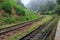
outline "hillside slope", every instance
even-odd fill
[[[30,10],[26,9],[22,3],[20,2],[18,1],[20,0],[0,0],[0,26],[10,24],[8,25],[13,24],[15,24],[19,22],[20,23],[29,21],[34,20],[41,17],[41,16]]]

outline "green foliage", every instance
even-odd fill
[[[42,18],[40,17],[42,16],[35,14],[36,13],[27,9],[24,9],[25,13],[25,16],[23,16],[19,19],[16,19],[21,21],[19,22],[24,22],[34,20],[38,18]]]
[[[55,9],[55,14],[56,12],[59,16],[60,14],[60,5],[57,5]]]
[[[9,24],[17,22],[16,21],[16,19],[11,17],[10,17],[8,18],[7,18],[3,20],[4,22]]]
[[[53,11],[45,11],[45,13],[43,14],[48,15],[54,15],[55,13],[54,9]]]
[[[19,6],[15,1],[13,4],[13,6],[16,11],[18,15],[25,16],[25,13],[24,8],[21,3]]]
[[[0,4],[0,9],[2,9],[2,4]]]
[[[2,0],[0,0],[0,8],[1,10],[3,6],[2,5]]]
[[[22,9],[24,8],[22,4],[21,5],[21,2],[19,6],[15,0],[1,0],[0,6],[0,10],[2,8],[3,9],[9,13],[10,14],[12,14],[12,8],[15,8],[18,15],[23,15],[24,17],[25,13],[24,15],[25,11]]]
[[[42,16],[38,15],[33,11],[27,10],[29,9],[23,9],[25,10],[25,14],[28,19],[31,20],[41,17]]]
[[[10,15],[12,12],[12,0],[3,0],[2,4],[3,2],[3,9],[7,11],[7,13],[8,11]]]
[[[24,7],[21,3],[20,6],[18,2],[17,4],[15,0],[14,1],[12,0],[2,0],[2,2],[0,4],[0,9],[3,9],[9,13],[10,14],[6,15],[5,16],[6,12],[5,14],[0,16],[1,18],[0,17],[1,23],[9,24],[17,22],[25,22],[29,21],[34,20],[41,17],[40,15],[35,14],[35,12],[24,8]],[[19,15],[21,16],[17,18],[12,17],[12,15],[8,15],[11,14],[12,14],[12,8],[17,11],[15,12]]]
[[[25,15],[25,11],[19,7],[17,7],[15,8],[18,15],[26,16]]]
[[[60,15],[60,0],[57,0],[57,4],[55,8],[56,9],[54,9],[56,14]]]
[[[57,2],[60,6],[60,0],[57,0]]]
[[[2,24],[6,23],[4,24],[9,24],[17,22],[15,18],[11,17],[6,18],[2,17],[0,17],[0,20]]]

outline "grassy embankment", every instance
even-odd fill
[[[20,18],[8,17],[9,18],[0,17],[0,28],[4,28],[9,27],[14,25],[19,24],[30,21],[43,17],[40,15],[38,15],[27,10],[25,11],[26,13],[25,12],[26,16],[18,17]],[[10,22],[12,23],[9,23]]]

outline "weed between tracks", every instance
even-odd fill
[[[58,22],[60,18],[59,19],[60,16],[59,16],[55,18],[54,22],[51,26],[52,30],[51,32],[46,39],[47,40],[54,40],[56,32]]]

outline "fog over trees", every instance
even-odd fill
[[[37,10],[41,10],[42,8],[42,11],[50,9],[48,10],[50,10],[54,8],[56,4],[56,0],[31,0],[27,6],[26,7],[31,9],[32,10],[36,11]]]

